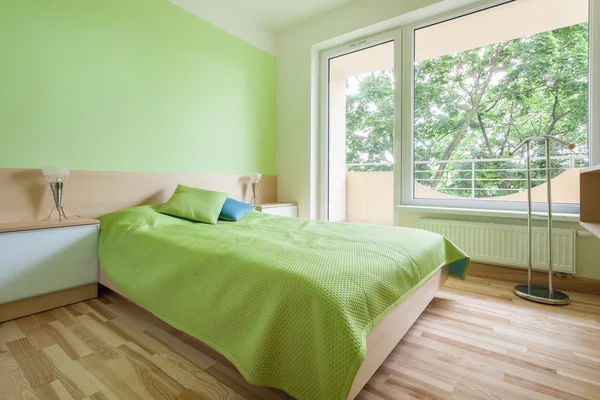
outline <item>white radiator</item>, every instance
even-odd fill
[[[443,235],[464,251],[473,261],[492,264],[523,268],[527,268],[527,226],[521,226],[484,223],[478,223],[431,219],[419,219],[418,228]],[[575,243],[576,231],[572,229],[558,229],[554,228],[552,236],[553,244],[553,271],[562,273],[575,274]],[[533,268],[542,271],[548,271],[547,244],[547,229],[542,227],[534,227],[532,241],[533,245],[532,250]]]

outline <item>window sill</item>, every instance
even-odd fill
[[[496,210],[486,209],[454,208],[444,207],[422,206],[402,205],[398,205],[397,208],[401,209],[417,211],[430,213],[447,214],[474,216],[480,216],[502,218],[527,219],[527,211],[521,211]],[[568,222],[579,223],[579,215],[575,214],[553,213],[552,221]],[[537,220],[545,220],[546,218],[545,213],[534,212],[533,218]]]

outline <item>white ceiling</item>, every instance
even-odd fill
[[[251,18],[263,24],[272,31],[276,32],[287,28],[316,16],[326,13],[336,8],[353,2],[355,0],[221,0],[220,3],[229,5],[230,9],[239,11]]]
[[[276,47],[276,34],[277,32],[358,0],[218,0],[167,0],[170,2],[238,37],[274,55]]]

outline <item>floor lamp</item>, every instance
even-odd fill
[[[511,157],[524,146],[526,150],[527,192],[528,224],[528,283],[515,286],[514,293],[518,296],[539,303],[554,305],[564,305],[568,304],[570,300],[567,294],[553,289],[553,271],[552,248],[552,209],[551,186],[550,143],[554,141],[566,147],[570,150],[574,149],[575,145],[558,138],[546,135],[530,137],[518,145],[509,155]],[[548,287],[532,284],[532,221],[531,166],[531,142],[543,139],[545,143],[546,157],[547,201],[547,207],[548,253]]]

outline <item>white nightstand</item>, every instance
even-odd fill
[[[291,217],[297,218],[298,214],[298,208],[297,203],[267,203],[261,204],[256,206],[256,209],[261,212],[270,214]]]
[[[7,223],[0,224],[0,323],[4,321],[97,297],[98,267],[98,245],[99,221],[85,218],[72,218],[61,222],[55,221],[38,221]]]

